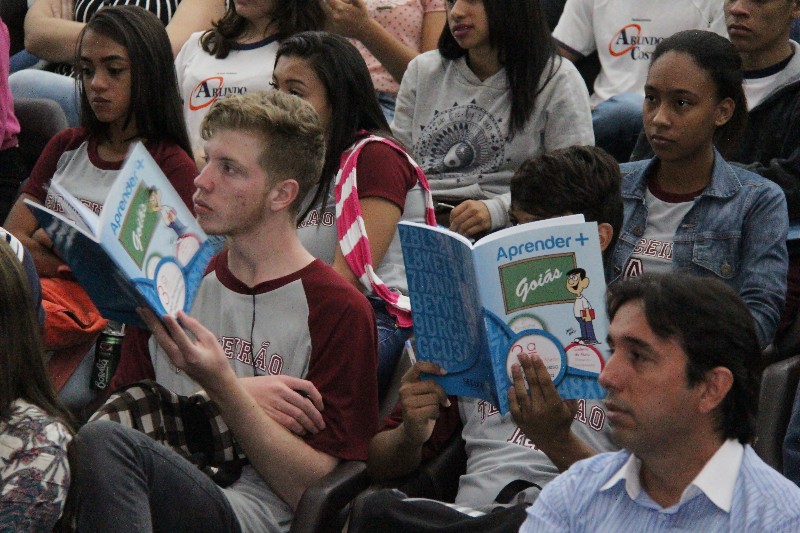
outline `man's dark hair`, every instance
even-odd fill
[[[718,431],[726,438],[737,438],[743,445],[753,440],[758,394],[761,353],[752,317],[747,307],[735,291],[720,280],[675,273],[665,274],[648,274],[628,279],[609,287],[608,304],[609,318],[613,319],[619,309],[627,302],[640,301],[649,327],[662,339],[673,338],[677,340],[688,357],[686,373],[689,386],[702,382],[709,370],[720,366],[729,369],[733,375],[732,387],[718,408]]]
[[[610,224],[613,229],[613,237],[604,255],[608,258],[612,253],[623,223],[623,207],[621,193],[621,180],[619,166],[615,159],[601,149],[593,146],[573,146],[543,154],[525,161],[516,172],[510,184],[512,206],[541,219],[551,218],[568,214],[583,214],[587,221]]]

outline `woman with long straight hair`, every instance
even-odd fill
[[[64,508],[70,483],[70,469],[66,450],[73,436],[72,416],[58,399],[48,373],[37,313],[28,278],[23,269],[24,250],[19,242],[0,229],[0,345],[0,531],[52,531]]]
[[[276,88],[307,100],[319,114],[327,133],[325,163],[317,184],[301,207],[298,235],[308,252],[332,265],[335,270],[370,298],[377,319],[379,346],[379,390],[385,390],[410,331],[411,321],[404,262],[397,229],[399,220],[434,223],[432,206],[425,176],[403,148],[390,137],[389,128],[375,94],[366,64],[354,46],[341,36],[319,32],[305,32],[285,40],[278,50],[273,79]]]
[[[411,61],[402,80],[392,129],[397,138],[412,149],[412,154],[429,177],[440,223],[469,237],[506,226],[510,204],[509,186],[512,175],[522,162],[544,152],[573,145],[594,144],[587,88],[571,62],[561,60],[556,54],[539,0],[448,0],[446,4],[447,20],[436,50],[422,54]]]

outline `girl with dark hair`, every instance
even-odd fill
[[[169,41],[163,26],[155,16],[141,8],[130,6],[118,6],[100,10],[87,24],[81,34],[76,59],[81,79],[81,127],[64,130],[49,142],[36,164],[19,200],[15,203],[5,225],[32,253],[40,276],[53,277],[64,263],[50,248],[51,244],[22,200],[27,198],[57,210],[57,200],[48,189],[50,182],[56,181],[97,213],[101,211],[106,196],[132,143],[142,141],[188,206],[192,206],[193,180],[197,172],[193,162],[180,104]]]
[[[221,17],[225,9],[225,0],[75,0],[67,2],[56,0],[36,0],[27,12],[24,25],[26,50],[38,58],[48,62],[47,69],[27,68],[15,72],[8,78],[14,98],[42,98],[55,100],[62,108],[71,127],[79,126],[80,120],[80,109],[73,62],[80,33],[92,16],[102,8],[117,5],[137,5],[154,13],[166,27],[174,55],[178,52],[191,33],[210,28],[212,21]]]
[[[411,323],[404,263],[397,230],[399,220],[434,223],[431,199],[424,174],[399,145],[388,137],[388,126],[376,97],[366,64],[354,46],[341,36],[319,32],[305,32],[285,40],[278,49],[272,84],[279,90],[297,95],[310,103],[317,111],[327,132],[326,159],[318,183],[300,208],[298,236],[308,252],[334,266],[335,270],[369,297],[375,309],[379,332],[379,387],[382,392],[388,383],[410,330]]]
[[[576,145],[594,144],[587,88],[573,65],[556,57],[545,18],[538,0],[447,0],[447,23],[442,32],[437,50],[418,55],[408,66],[398,96],[393,131],[400,141],[413,148],[412,152],[430,178],[440,222],[455,231],[469,236],[500,228],[508,224],[509,184],[514,171],[523,161],[549,150]]]
[[[223,17],[209,30],[191,35],[176,57],[175,61],[180,89],[184,101],[183,110],[192,144],[195,151],[201,146],[200,125],[211,104],[218,98],[228,95],[268,90],[271,77],[271,68],[274,64],[279,42],[300,31],[321,29],[324,25],[325,15],[319,0],[231,0]]]
[[[712,32],[690,30],[677,33],[659,43],[653,55],[646,82],[643,109],[644,132],[655,153],[654,159],[621,165],[623,180],[624,224],[613,259],[615,278],[635,276],[647,272],[687,271],[699,275],[719,278],[738,291],[753,315],[762,349],[772,341],[785,298],[788,257],[785,243],[788,219],[785,196],[775,184],[753,173],[726,163],[722,154],[734,149],[746,121],[747,109],[742,86],[741,62],[737,51],[728,40]]]
[[[142,142],[186,204],[191,207],[197,169],[193,160],[183,118],[170,45],[165,29],[156,16],[137,6],[114,6],[99,10],[81,32],[76,61],[80,73],[81,127],[67,129],[59,133],[46,145],[4,226],[19,239],[32,254],[40,277],[69,277],[67,264],[52,251],[52,243],[22,200],[26,198],[58,211],[58,199],[49,188],[51,183],[58,183],[96,213],[101,212],[107,193],[115,180],[132,143]],[[142,330],[129,327],[123,346],[123,354],[112,386],[152,376],[152,366],[147,356],[127,356],[141,338]],[[85,404],[95,396],[88,386],[88,375],[76,372],[61,392],[64,400],[74,406]],[[62,288],[66,296],[75,298],[76,284],[59,279],[52,285]],[[79,335],[88,345],[94,341],[82,328]],[[79,369],[90,371],[91,365],[80,365]],[[91,350],[84,360],[91,360]]]
[[[22,266],[22,246],[14,239],[0,238],[0,335],[4,339],[0,346],[0,531],[52,531],[64,508],[70,483],[70,469],[67,456],[67,447],[72,438],[72,416],[57,398],[48,374],[39,325],[29,283]],[[17,247],[17,252],[13,251],[9,243]]]

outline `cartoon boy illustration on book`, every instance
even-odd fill
[[[162,218],[167,226],[174,231],[179,239],[186,235],[187,229],[186,225],[181,222],[177,216],[177,211],[173,207],[161,204],[161,192],[155,187],[148,188],[148,197],[149,207],[152,212],[160,212]]]
[[[595,312],[587,298],[581,294],[589,286],[590,280],[586,275],[586,271],[581,268],[574,268],[566,273],[567,280],[566,285],[567,290],[576,296],[573,309],[573,313],[579,324],[581,333],[580,337],[576,338],[575,342],[579,344],[597,344],[600,342],[596,339],[592,322],[595,317]]]

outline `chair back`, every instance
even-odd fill
[[[769,365],[763,372],[760,389],[754,449],[763,460],[778,471],[783,473],[783,444],[791,414],[794,400],[800,378],[800,355],[796,355],[790,358]]]

